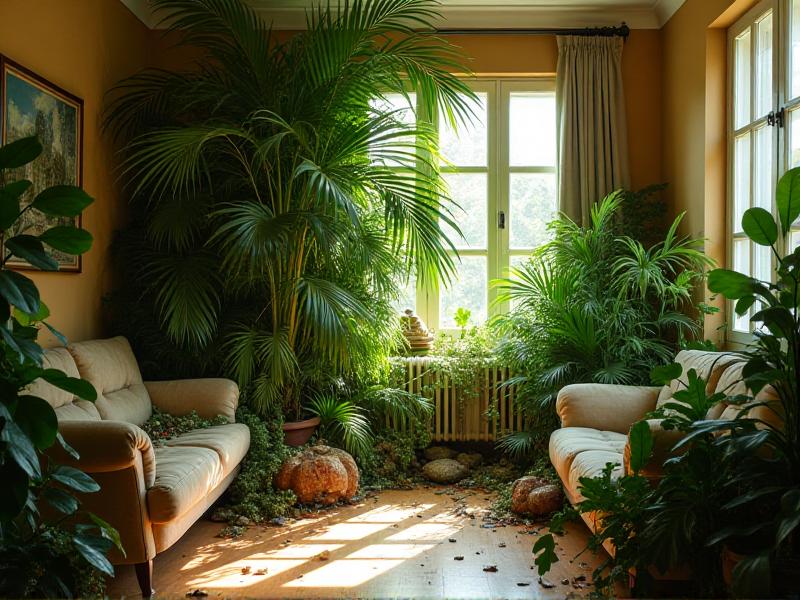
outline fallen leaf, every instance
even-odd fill
[[[458,561],[462,561],[464,560],[464,556],[456,556],[455,555],[454,560]]]
[[[326,550],[317,555],[318,560],[323,561],[325,561],[329,560],[330,556],[330,551]]]
[[[268,571],[266,568],[263,568],[258,570],[253,574],[259,576],[267,575]]]
[[[506,543],[502,542],[498,544],[498,547],[501,548],[506,548]]]
[[[244,566],[243,568],[242,566],[241,573],[244,575],[246,575],[250,573],[251,571],[251,567],[249,566]]]
[[[485,572],[491,572],[493,573],[498,571],[498,569],[496,565],[488,565],[483,568],[484,573]]]
[[[520,587],[526,587],[530,585],[530,583],[528,582],[518,582],[516,585]]]
[[[555,584],[554,584],[548,580],[541,577],[539,577],[538,582],[542,587],[546,589],[550,589],[555,587]]]
[[[208,596],[208,592],[202,589],[196,589],[186,594],[187,597],[204,597]]]
[[[455,543],[457,540],[454,538],[450,538],[447,540],[451,543]]]

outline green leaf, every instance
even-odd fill
[[[549,572],[553,564],[560,560],[555,552],[555,541],[552,534],[545,534],[538,538],[533,547],[532,552],[537,555],[534,561],[537,567],[538,573],[541,577]]]
[[[61,446],[73,459],[78,460],[80,457],[78,452],[70,445],[66,441],[60,433],[57,433],[57,440]]]
[[[119,532],[107,522],[93,513],[89,513],[88,515],[91,520],[100,528],[102,536],[111,541],[114,545],[121,553],[125,557],[126,553],[122,545]]]
[[[17,308],[14,309],[14,316],[20,324],[25,327],[30,326],[45,320],[50,316],[49,308],[44,302],[40,302],[39,310],[36,313],[32,314],[27,313]]]
[[[43,322],[43,324],[51,333],[55,337],[56,337],[63,346],[67,346],[68,342],[67,338],[60,332],[53,327],[47,322]]]
[[[752,295],[756,289],[757,281],[750,277],[738,272],[726,269],[714,269],[709,273],[708,280],[708,286],[709,290],[715,293],[721,293],[724,297],[734,300],[747,296]]]
[[[782,232],[785,234],[789,231],[794,222],[800,214],[800,168],[793,168],[786,172],[780,179],[777,186],[776,195],[776,203]]]
[[[756,244],[769,247],[776,243],[778,236],[777,226],[772,215],[765,209],[758,207],[754,207],[745,211],[742,220],[742,228],[749,238]]]
[[[10,270],[2,270],[0,273],[0,295],[10,304],[28,313],[36,313],[40,307],[40,299],[39,292],[33,281],[21,274]]]
[[[102,537],[85,534],[80,534],[73,537],[73,542],[77,550],[90,565],[99,571],[111,577],[115,576],[113,567],[106,557],[106,553],[112,545],[112,542]]]
[[[740,316],[746,314],[756,301],[756,297],[753,295],[748,296],[743,296],[736,302],[735,309],[736,314]]]
[[[0,231],[4,231],[11,227],[16,221],[20,213],[20,196],[33,184],[27,180],[13,181],[0,189]]]
[[[646,466],[650,459],[653,449],[653,439],[649,424],[645,419],[636,423],[631,427],[629,435],[630,451],[630,467],[633,473],[637,474],[640,470]]]
[[[53,271],[58,270],[58,262],[47,254],[41,241],[36,237],[27,234],[23,234],[11,238],[6,241],[6,248],[14,255],[28,262],[35,267],[47,271]]]
[[[17,407],[14,416],[15,420],[20,427],[29,437],[38,450],[49,448],[55,442],[58,431],[58,423],[55,411],[49,403],[39,397],[27,395],[23,395],[18,398]]]
[[[43,149],[36,136],[32,136],[17,140],[0,148],[0,170],[17,168],[25,165],[36,159],[41,153]]]
[[[41,469],[36,449],[29,438],[15,422],[5,405],[0,402],[0,418],[5,420],[0,431],[0,441],[7,443],[6,449],[17,464],[30,478],[37,479],[41,479]]]
[[[5,522],[9,521],[18,515],[25,505],[28,497],[29,489],[29,479],[24,470],[12,461],[6,461],[5,464],[0,465],[0,479],[3,483],[3,492],[0,496],[0,522]]]
[[[64,465],[59,465],[51,474],[52,478],[77,492],[90,493],[99,491],[100,487],[90,476],[79,469]]]
[[[79,255],[88,251],[91,247],[93,239],[92,235],[86,230],[72,226],[54,226],[43,233],[38,237],[41,241],[56,249],[71,255]]]
[[[97,394],[96,390],[92,384],[85,380],[78,378],[71,377],[57,369],[44,369],[41,375],[42,379],[62,390],[69,392],[82,399],[93,402],[97,399]]]
[[[42,492],[42,497],[54,508],[63,514],[70,515],[74,514],[78,509],[79,504],[77,499],[73,495],[62,489],[54,487],[45,487]]]
[[[83,210],[93,202],[93,198],[77,186],[63,185],[57,185],[46,189],[39,193],[32,203],[32,207],[50,216],[72,217],[76,217],[81,214]]]
[[[651,382],[656,385],[668,385],[673,380],[678,378],[682,373],[682,366],[678,363],[672,363],[665,365],[656,367],[651,370],[650,375]]]
[[[759,598],[770,597],[771,579],[771,572],[770,557],[768,553],[744,557],[735,567],[732,572],[733,578],[732,590],[734,598]]]
[[[794,333],[794,319],[790,310],[782,306],[773,306],[757,312],[751,317],[751,321],[763,323],[774,334],[788,339]]]

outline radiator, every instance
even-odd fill
[[[515,387],[500,385],[511,376],[507,368],[491,366],[484,367],[476,394],[464,394],[464,390],[450,383],[447,377],[431,371],[432,358],[426,357],[399,358],[406,374],[402,383],[407,391],[428,397],[434,406],[434,412],[431,421],[431,432],[433,441],[495,441],[505,433],[523,430],[523,415],[515,407]],[[407,423],[388,420],[387,425],[401,431],[407,429]]]

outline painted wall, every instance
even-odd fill
[[[116,182],[114,153],[111,141],[100,132],[102,104],[105,92],[119,79],[146,66],[148,31],[118,0],[1,0],[0,5],[0,52],[84,100],[84,149],[83,184],[86,191],[95,198],[95,203],[84,212],[83,226],[94,235],[93,249],[83,257],[83,273],[34,273],[33,277],[52,312],[51,323],[71,339],[77,341],[104,335],[101,305],[103,295],[110,289],[112,277],[109,261],[109,245],[114,231],[125,221],[126,209]],[[43,336],[44,344],[52,344],[54,340]]]

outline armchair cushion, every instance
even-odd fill
[[[644,417],[647,413],[655,408],[659,388],[589,383],[591,384],[574,384],[566,386],[559,392],[556,404],[556,408],[563,428],[579,427],[626,434],[632,424]]]
[[[68,346],[69,351],[74,359],[81,376],[92,384],[97,392],[96,406],[102,418],[107,420],[124,421],[138,425],[143,424],[152,414],[151,401],[143,383],[136,359],[128,342],[123,336],[108,339],[82,342]]]
[[[555,430],[551,435],[549,443],[549,454],[551,462],[556,469],[562,481],[566,483],[571,482],[571,476],[575,481],[576,487],[572,491],[577,492],[578,477],[585,476],[587,463],[594,465],[594,459],[587,462],[586,458],[577,459],[585,453],[591,453],[592,457],[596,458],[602,454],[606,462],[622,463],[627,436],[621,433],[581,427],[570,427]],[[572,476],[574,463],[581,465]],[[601,468],[606,464],[602,462]]]
[[[225,416],[231,424],[235,422],[235,412],[238,405],[239,392],[237,384],[230,380],[218,378],[207,378],[205,379],[191,379],[171,381],[156,381],[146,382],[145,385],[154,406],[163,412],[178,416],[183,416],[194,410],[202,418],[210,419],[220,415]]]
[[[250,430],[245,424],[228,424],[190,431],[166,442],[168,447],[198,447],[213,450],[218,456],[222,464],[223,470],[225,475],[231,472],[241,461],[247,453],[250,443]]]
[[[59,421],[70,420],[100,420],[100,415],[94,403],[79,399],[69,392],[64,391],[41,379],[37,379],[28,389],[28,393],[40,397],[49,403],[54,409]],[[71,377],[80,378],[78,369],[73,358],[66,348],[55,348],[46,351],[43,358],[43,367],[57,369]]]

